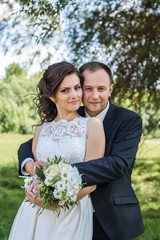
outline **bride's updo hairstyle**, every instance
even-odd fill
[[[54,96],[58,88],[62,82],[65,77],[72,74],[76,74],[79,77],[81,85],[83,84],[83,77],[79,71],[71,64],[67,62],[63,61],[49,66],[45,71],[37,86],[37,91],[38,93],[36,98],[35,99],[35,104],[36,104],[38,108],[38,112],[41,120],[41,123],[44,123],[46,121],[50,122],[54,120],[57,114],[57,109],[55,103],[49,99],[49,97]]]

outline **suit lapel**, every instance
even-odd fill
[[[103,121],[103,124],[105,133],[107,133],[111,126],[114,119],[115,112],[116,106],[111,104],[110,102],[110,106],[108,111]]]
[[[79,110],[78,108],[78,113],[83,117],[85,117],[85,113],[84,106],[80,106]]]

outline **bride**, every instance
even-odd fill
[[[56,155],[57,157],[61,156],[63,161],[73,164],[78,162],[87,161],[98,158],[103,157],[105,146],[105,139],[102,122],[97,118],[84,118],[79,115],[77,111],[81,103],[82,93],[83,78],[82,76],[73,65],[67,62],[61,62],[49,66],[47,70],[44,73],[38,85],[37,104],[38,110],[41,120],[41,124],[36,127],[32,146],[32,150],[36,161],[47,162],[48,158],[52,159]],[[28,202],[23,201],[16,216],[10,233],[9,240],[64,240],[91,240],[92,238],[93,227],[92,218],[93,211],[91,199],[89,194],[95,190],[96,186],[91,186],[89,187],[85,187],[78,193],[77,200],[78,204],[65,211],[61,210],[60,216],[58,217],[56,212],[52,211],[52,206],[48,206],[48,209],[45,209],[41,215],[38,215],[39,206],[32,207],[32,205]],[[32,188],[33,194],[35,194],[35,190],[32,184]],[[29,194],[27,194],[28,200],[29,198]]]

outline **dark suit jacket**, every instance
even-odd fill
[[[90,161],[76,164],[78,168],[79,172],[83,174],[82,179],[88,185],[97,185],[97,189],[91,195],[92,200],[96,215],[103,229],[111,240],[130,240],[143,233],[144,229],[142,218],[139,206],[139,202],[131,185],[131,175],[142,131],[142,121],[139,115],[131,111],[111,104],[107,114],[103,122],[106,139],[106,145],[105,156],[106,157]],[[18,152],[19,160],[19,166],[21,166],[21,162],[27,157],[33,157],[31,150],[31,141],[28,142],[21,145]],[[79,112],[84,117],[84,108],[80,107]],[[18,171],[21,175],[21,170]]]

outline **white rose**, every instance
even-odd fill
[[[55,165],[51,165],[46,169],[44,171],[45,177],[48,177],[53,178],[61,173],[60,172],[58,165],[54,164]]]

